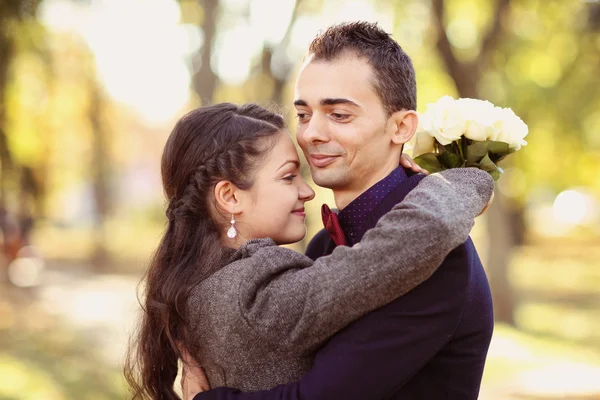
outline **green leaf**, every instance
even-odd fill
[[[495,169],[496,169],[496,166],[490,158],[489,155],[486,154],[479,162],[480,168],[485,170],[488,171]]]
[[[482,158],[487,155],[488,151],[488,142],[475,142],[468,146],[467,150],[465,155],[467,160],[467,164],[479,163]]]
[[[487,154],[480,160],[478,167],[483,170],[489,173],[495,181],[497,181],[503,172],[490,158]]]
[[[468,146],[472,144],[474,142],[464,137],[463,136],[459,142],[459,144],[462,158],[466,161],[467,151]]]
[[[498,155],[504,156],[513,152],[514,151],[509,148],[509,144],[503,142],[491,141],[487,141],[488,147],[487,145],[488,152]]]
[[[445,167],[449,169],[452,168],[459,168],[463,166],[463,161],[460,156],[456,154],[451,151],[447,151],[442,154],[438,158],[441,164]]]
[[[437,153],[441,154],[446,151],[446,146],[442,145],[436,140],[434,140],[434,147],[437,152]]]
[[[489,173],[495,182],[496,181],[497,181],[502,173],[504,172],[499,169],[497,169],[493,171],[489,171]]]
[[[438,159],[436,154],[432,153],[428,153],[418,156],[413,160],[421,167],[425,169],[431,173],[442,171],[444,169],[440,163]]]
[[[496,164],[502,160],[507,156],[505,155],[499,155],[491,153],[489,153],[489,156],[492,161]]]

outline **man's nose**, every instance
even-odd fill
[[[326,123],[325,118],[316,113],[315,113],[310,120],[302,134],[304,141],[309,144],[318,143],[323,143],[329,141],[329,137],[327,133],[327,127]]]

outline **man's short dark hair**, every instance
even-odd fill
[[[373,84],[376,92],[379,96],[386,112],[390,114],[403,109],[416,110],[416,83],[414,67],[410,58],[395,40],[375,23],[361,22],[352,22],[333,25],[313,39],[309,47],[309,55],[315,61],[330,61],[348,53],[367,59],[373,70],[376,80]]]

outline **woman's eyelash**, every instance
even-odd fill
[[[290,175],[289,175],[283,178],[284,179],[290,181],[291,181],[296,177],[298,176],[294,174]]]

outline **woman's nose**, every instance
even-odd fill
[[[299,191],[299,199],[300,199],[306,202],[314,199],[315,195],[315,193],[313,189],[302,179],[302,185]]]

